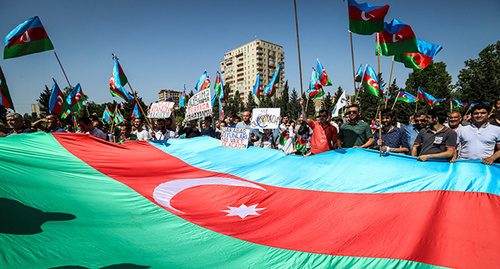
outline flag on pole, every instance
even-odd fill
[[[472,109],[474,106],[480,104],[478,103],[472,103],[469,107],[468,111],[469,110]]]
[[[221,100],[219,98],[219,120],[222,121],[224,120],[224,111]]]
[[[466,103],[461,102],[456,99],[451,99],[451,107],[454,108],[465,108],[469,105]]]
[[[410,26],[399,21],[397,19],[393,19],[390,23],[384,23],[384,29],[380,35],[377,35],[379,39],[378,45],[379,43],[382,54],[387,56],[392,55],[397,55],[405,53],[417,53],[418,51],[417,43],[415,35],[411,27]]]
[[[134,97],[125,90],[124,87],[127,84],[128,80],[123,71],[119,63],[117,58],[115,56],[115,63],[111,77],[110,82],[110,89],[111,95],[116,97],[120,97],[127,101],[132,103],[135,101]]]
[[[210,80],[206,70],[204,72],[199,79],[195,87],[195,90],[199,92],[210,87]]]
[[[183,87],[183,92],[182,90],[181,97],[179,103],[179,107],[184,107],[185,105],[186,92],[185,85]]]
[[[317,60],[317,75],[319,76],[319,80],[322,86],[328,86],[332,85],[332,83],[326,72],[318,58]]]
[[[82,107],[83,105],[83,101],[85,101],[85,96],[84,98],[83,92],[79,83],[73,88],[73,89],[68,96],[64,105],[63,106],[63,113],[61,116],[62,119],[65,119],[71,112],[75,113],[79,111]]]
[[[252,94],[258,98],[260,104],[260,73],[257,73],[257,75],[256,80],[254,85]]]
[[[227,98],[224,93],[224,87],[220,72],[217,71],[216,80],[214,87],[214,89],[217,94],[222,101],[227,102]]]
[[[390,100],[391,96],[391,95],[388,96],[384,94],[383,97],[384,95],[383,101],[382,99],[380,103],[382,104],[386,104],[385,103]]]
[[[104,110],[102,118],[103,120],[104,121],[108,123],[112,123],[114,120],[113,114],[109,109],[107,105],[106,104],[105,110]]]
[[[346,96],[345,91],[344,91],[338,100],[333,111],[332,112],[332,118],[340,116],[339,115],[339,111],[344,107],[347,105],[347,100]]]
[[[411,94],[405,91],[400,91],[398,94],[396,101],[402,101],[408,103],[412,103],[418,101],[418,98]]]
[[[376,32],[382,32],[384,25],[384,19],[387,14],[390,5],[380,6],[372,6],[367,3],[358,4],[355,0],[348,0],[349,29],[353,33],[364,35],[371,35]]]
[[[355,78],[355,82],[361,82],[362,80],[363,74],[362,65],[360,65],[356,73]]]
[[[363,77],[362,84],[366,91],[371,94],[378,97],[382,97],[383,96],[383,92],[379,86],[378,77],[373,69],[368,65],[366,65]]]
[[[309,87],[308,92],[310,98],[315,99],[322,97],[325,93],[319,80],[318,77],[316,70],[315,71],[313,67],[311,78],[311,79]]]
[[[62,92],[58,86],[54,78],[53,80],[53,86],[50,98],[49,107],[49,113],[55,113],[61,116],[63,110],[64,102],[64,97]]]
[[[357,94],[365,92],[365,88],[362,86],[357,88],[356,87],[355,93],[359,93]]]
[[[173,96],[169,97],[164,101],[167,102],[173,102],[173,97],[171,97]]]
[[[440,103],[441,102],[446,100],[446,98],[441,99],[437,99],[433,96],[425,92],[419,87],[418,90],[418,99],[423,102],[428,104],[432,107],[439,105]]]
[[[117,123],[122,122],[124,120],[122,115],[118,107],[118,104],[117,104],[114,111],[113,116],[114,114],[114,122]]]
[[[13,102],[12,101],[8,87],[6,82],[5,77],[1,68],[0,69],[0,105],[6,107],[4,108],[9,108],[13,110],[14,110]]]
[[[136,118],[140,118],[140,114],[138,108],[138,104],[136,103],[133,110],[131,117],[131,118],[136,119]]]
[[[420,70],[422,70],[426,68],[436,55],[442,48],[442,46],[434,44],[418,39],[416,39],[418,49],[418,53],[405,53],[394,56],[394,60],[399,62],[404,63],[405,67]]]
[[[79,129],[78,123],[76,119],[76,117],[74,117],[74,120],[73,120],[75,132],[80,130]]]
[[[5,38],[4,59],[13,58],[54,49],[54,48],[38,16],[35,16],[19,25],[8,34]]]
[[[264,97],[267,99],[272,98],[270,97],[274,94],[276,86],[279,85],[281,66],[282,64],[280,63],[271,80],[265,89],[264,92],[266,96]]]

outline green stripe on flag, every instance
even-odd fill
[[[46,39],[41,39],[29,42],[30,43],[24,43],[15,45],[11,47],[5,47],[4,50],[4,59],[13,58],[22,56],[35,53],[41,52],[49,50],[53,50],[54,48],[49,38],[44,38]]]
[[[376,32],[382,32],[384,28],[384,20],[372,21],[364,21],[349,19],[349,30],[353,33],[363,35],[371,35]]]
[[[0,201],[14,206],[12,217],[21,217],[27,231],[31,230],[32,234],[16,234],[0,233],[1,253],[0,268],[45,268],[69,266],[92,268],[129,264],[151,268],[403,268],[442,268],[412,261],[389,259],[323,255],[269,247],[244,241],[220,234],[191,223],[163,209],[137,193],[127,186],[99,172],[65,150],[51,134],[38,133],[9,136],[0,142]],[[35,223],[40,223],[41,231],[33,231]],[[72,134],[77,140],[82,134]],[[47,212],[59,214],[55,216],[48,216]],[[11,220],[4,218],[1,225]],[[140,268],[130,266],[126,268]]]

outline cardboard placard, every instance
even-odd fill
[[[151,107],[148,112],[147,118],[169,118],[171,115],[171,110],[174,106],[174,102],[158,102],[152,104]]]
[[[254,129],[272,129],[279,128],[280,122],[280,108],[254,108],[252,112],[252,116],[251,127]]]
[[[221,144],[219,144],[223,147],[228,147],[242,149],[247,149],[248,147],[248,141],[250,133],[250,129],[233,128],[223,127],[221,131],[222,131],[221,136]]]

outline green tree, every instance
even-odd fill
[[[500,41],[497,41],[496,44],[491,44],[485,47],[479,54],[479,58],[465,61],[465,68],[460,71],[457,84],[458,88],[457,90],[460,94],[460,101],[469,103],[492,102],[500,96]]]
[[[290,112],[288,107],[289,103],[289,92],[288,79],[285,83],[284,88],[280,96],[277,101],[277,107],[281,109],[280,110],[281,115],[289,115],[289,111]]]
[[[43,117],[49,114],[49,107],[51,92],[51,91],[46,84],[45,86],[45,89],[40,93],[39,98],[35,101],[37,101],[40,107],[40,111]]]
[[[314,99],[309,98],[309,102],[305,92],[302,94],[302,98],[303,98],[305,102],[307,107],[306,106],[306,111],[307,115],[309,118],[314,120],[316,115],[315,115],[316,113],[314,103]]]
[[[373,95],[366,92],[360,94],[359,101],[360,99],[360,104],[361,118],[366,122],[371,123],[371,120],[375,118],[378,110],[379,101],[379,97],[377,97]],[[379,83],[380,87],[385,88],[386,84],[381,73],[378,74],[379,79]]]
[[[336,92],[333,97],[333,108],[336,105],[341,96],[344,91],[342,87],[340,86],[339,86],[337,91]]]
[[[445,98],[449,100],[452,88],[451,82],[452,78],[449,74],[446,69],[446,64],[443,62],[431,62],[423,71],[415,70],[411,73],[406,81],[406,91],[416,96],[419,87],[427,93],[433,96],[438,99]],[[427,104],[425,104],[421,101],[419,101],[419,108],[429,109],[431,107]],[[445,110],[450,108],[444,104]]]
[[[258,106],[258,104],[256,103],[254,95],[253,96],[252,92],[249,92],[247,98],[248,100],[247,105],[247,109],[252,110]]]
[[[291,92],[288,108],[289,106],[289,114],[291,118],[296,119],[301,111],[301,109],[299,101],[299,97],[297,92],[295,88],[293,88],[292,93]]]
[[[321,104],[321,109],[325,109],[326,110],[329,115],[333,109],[334,103],[333,105],[333,100],[331,95],[328,91],[325,97],[324,95]]]

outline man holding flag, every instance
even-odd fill
[[[317,122],[307,118],[307,115],[305,109],[305,103],[303,98],[300,99],[300,104],[302,108],[302,119],[308,123],[309,127],[313,129],[313,132],[310,140],[311,146],[311,154],[317,154],[331,150],[335,149],[336,144],[337,140],[337,129],[333,126],[327,121],[328,117],[328,112],[325,110],[320,110],[318,115],[319,119]]]

